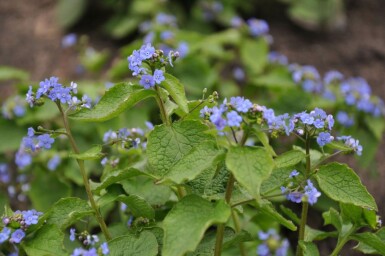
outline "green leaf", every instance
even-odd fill
[[[108,244],[110,251],[109,256],[156,256],[158,253],[158,245],[155,237],[152,233],[148,231],[143,231],[139,237],[132,235],[126,235],[115,238],[108,242]]]
[[[182,111],[187,114],[189,110],[188,108],[187,99],[185,93],[184,87],[177,78],[167,73],[165,73],[165,79],[161,84],[161,86],[165,88],[171,96],[172,98],[177,104]]]
[[[254,79],[252,79],[252,83],[257,86],[266,87],[269,89],[279,88],[286,89],[290,87],[295,87],[296,85],[293,81],[291,74],[287,68],[283,68],[276,68],[274,69],[270,72],[269,73],[258,76]]]
[[[5,119],[0,119],[0,151],[1,153],[9,151],[15,151],[20,147],[20,143],[23,137],[27,135],[27,130],[24,128],[15,126],[12,122],[4,120]]]
[[[332,164],[325,165],[321,167],[315,176],[322,191],[329,197],[334,200],[339,202],[351,204],[365,208],[372,209],[378,211],[376,203],[374,199],[367,190],[362,184],[358,176],[347,165],[336,163],[330,163]]]
[[[382,137],[385,130],[385,120],[381,117],[374,117],[370,115],[365,115],[365,124],[369,129],[377,140],[382,140]]]
[[[302,151],[296,150],[292,150],[284,153],[275,158],[275,163],[277,168],[283,168],[293,166],[299,163],[303,160],[304,160],[306,156]]]
[[[139,102],[147,98],[156,96],[156,91],[148,89],[143,89],[143,87],[138,85],[133,85],[126,83],[119,83],[113,87],[108,90],[98,103],[98,104],[91,109],[83,109],[73,114],[69,115],[70,118],[78,120],[87,121],[93,121],[100,122],[108,120],[113,118],[117,116],[126,109],[131,108]]]
[[[230,217],[231,211],[230,207],[223,201],[219,201],[215,204],[212,203],[196,195],[188,195],[178,202],[165,218],[163,223],[164,231],[164,239],[162,255],[169,256],[179,256],[196,249],[200,241],[203,237],[206,229],[216,223],[226,223],[229,217]]]
[[[167,180],[171,180],[177,184],[181,184],[187,181],[192,180],[205,170],[216,166],[218,162],[223,158],[224,152],[223,150],[218,150],[216,145],[212,142],[205,142],[195,147],[182,158],[173,166],[170,169],[160,182]]]
[[[281,187],[288,179],[290,174],[293,170],[293,168],[292,167],[289,167],[285,168],[274,168],[272,172],[268,179],[263,182],[261,186],[261,194],[265,195]]]
[[[378,250],[374,249],[375,248],[369,245],[373,242],[375,247],[380,244],[379,241],[379,240],[383,242],[381,243],[385,243],[385,228],[382,228],[379,230],[374,234],[377,238],[374,238],[374,242],[370,236],[366,238],[369,238],[370,240],[368,244],[365,241],[367,240],[364,238],[365,239],[358,240],[360,241],[356,247],[354,249],[358,250],[366,254],[381,254]],[[383,253],[382,253],[383,256],[385,254]]]
[[[87,6],[87,0],[59,0],[59,1],[56,6],[56,14],[58,23],[62,26],[66,28],[70,27],[76,23],[81,17],[85,11]]]
[[[23,70],[12,67],[4,66],[0,66],[0,81],[3,81],[15,79],[23,81],[25,81],[29,79],[29,74]]]
[[[342,229],[342,222],[341,218],[339,214],[334,208],[330,208],[329,211],[323,213],[322,215],[324,219],[324,225],[333,225],[340,233]]]
[[[359,248],[363,246],[368,247],[375,250],[373,251],[381,255],[385,255],[385,242],[384,235],[380,236],[377,234],[372,233],[368,232],[364,232],[366,233],[361,233],[352,235],[351,238],[355,240],[360,242],[359,246],[357,247]]]
[[[274,166],[274,162],[271,156],[267,151],[267,150],[261,147],[236,147],[232,146],[234,147],[230,147],[226,157],[226,165],[228,169],[232,172],[236,180],[247,189],[252,196],[256,198],[260,198],[260,189],[261,183],[269,177],[272,171]]]
[[[80,160],[93,160],[98,159],[104,156],[104,154],[100,151],[102,151],[102,147],[101,145],[97,145],[86,151],[82,153],[78,154],[71,153],[70,152],[69,157],[74,158]]]
[[[34,170],[35,177],[32,181],[30,190],[28,192],[29,197],[33,204],[35,209],[39,211],[45,212],[58,200],[69,196],[71,192],[71,187],[67,184],[62,182],[55,173],[49,172],[48,173],[40,170]],[[54,191],[54,193],[51,192]]]
[[[240,50],[240,55],[242,62],[243,66],[247,68],[251,74],[259,74],[264,68],[267,62],[268,45],[265,39],[261,38],[257,39],[250,39],[243,41]]]
[[[128,168],[120,170],[114,171],[108,174],[101,183],[92,183],[92,189],[95,194],[100,194],[101,190],[102,190],[115,183],[125,180],[141,175],[145,174],[144,173],[134,168]]]
[[[353,151],[351,147],[347,146],[345,143],[338,141],[333,141],[325,145],[329,148],[339,150],[343,152],[351,152]]]
[[[148,137],[147,150],[148,160],[152,174],[158,177],[163,177],[168,171],[175,164],[192,150],[193,148],[206,141],[215,140],[212,136],[205,133],[209,128],[198,121],[192,121],[175,122],[170,126],[164,125],[156,126],[151,132]]]
[[[377,216],[374,210],[370,210],[357,206],[351,204],[347,204],[341,203],[340,202],[341,216],[344,222],[347,221],[354,223],[357,227],[367,226],[368,224],[371,228],[375,229],[377,225]]]
[[[141,20],[131,16],[120,16],[116,15],[116,18],[114,18],[110,21],[109,22],[106,27],[106,32],[110,34],[113,38],[118,39],[120,39],[127,36],[131,33],[136,30]],[[126,65],[126,70],[127,68],[127,63]]]
[[[311,242],[315,240],[323,240],[329,237],[338,237],[338,233],[337,231],[327,232],[311,228],[312,227],[306,226],[305,229],[305,236],[304,241],[307,242]]]
[[[58,226],[51,224],[46,224],[33,235],[33,237],[30,237],[23,242],[21,244],[27,255],[32,256],[55,256],[68,255],[68,252],[65,251],[63,243],[64,237],[64,233],[60,230]]]
[[[303,252],[303,256],[320,256],[319,251],[317,247],[314,243],[310,242],[299,241],[299,246],[302,248]]]
[[[276,210],[270,201],[264,200],[260,200],[258,209],[263,213],[264,213],[275,220],[279,222],[280,224],[293,231],[296,231],[297,229],[296,225],[291,221],[285,218],[279,213]]]
[[[47,219],[47,224],[55,224],[63,230],[70,226],[78,220],[86,216],[92,215],[94,211],[92,209],[88,204],[87,201],[83,200],[79,198],[63,198],[53,205],[51,209],[43,216]]]
[[[117,200],[126,204],[128,208],[134,216],[135,217],[143,217],[148,219],[152,219],[155,217],[155,213],[153,208],[142,198],[136,195],[132,195],[126,196],[122,195],[117,197]]]
[[[277,155],[272,147],[269,143],[269,139],[266,133],[256,129],[254,129],[253,132],[257,137],[262,144],[269,152],[273,157],[277,156]]]

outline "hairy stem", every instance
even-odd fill
[[[301,218],[298,241],[304,240],[305,234],[305,229],[307,221],[308,210],[309,206],[308,202],[303,202],[302,207]],[[306,162],[305,179],[308,179],[310,175],[311,169],[310,148],[310,138],[309,134],[306,130],[305,139],[306,158]],[[299,245],[297,245],[297,250],[296,255],[299,256],[303,255],[303,251]]]
[[[165,108],[164,103],[161,97],[159,88],[156,84],[155,86],[155,90],[157,94],[156,100],[159,108],[160,110],[162,122],[167,125],[171,125],[170,119],[167,117],[167,113]]]
[[[92,194],[90,186],[84,164],[84,160],[77,159],[77,163],[78,163],[87,195],[91,205],[95,213],[96,218],[103,233],[107,241],[111,240],[113,238],[112,237],[102,216]],[[72,135],[70,127],[68,122],[67,117],[62,108],[60,103],[56,103],[62,116],[63,121],[65,129],[71,145],[72,149],[75,154],[79,154],[80,152],[74,139]]]

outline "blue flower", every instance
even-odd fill
[[[290,174],[289,177],[291,178],[295,177],[299,175],[299,172],[297,170],[293,170]]]
[[[242,117],[235,111],[231,111],[226,114],[227,119],[227,125],[231,127],[239,127],[242,121]]]
[[[153,77],[154,76],[148,75],[142,75],[141,79],[139,83],[141,85],[146,89],[147,89],[151,88],[155,86],[155,81]]]
[[[70,231],[70,241],[75,241],[76,235],[76,229],[75,228],[71,228]]]
[[[350,126],[354,125],[354,119],[349,116],[347,112],[343,111],[339,111],[336,116],[337,121],[342,125],[346,127],[350,127]]]
[[[162,70],[156,69],[154,72],[153,78],[156,84],[161,84],[161,82],[165,80],[165,78]]]
[[[103,244],[102,243],[100,247],[102,250],[102,254],[104,255],[108,255],[109,254],[109,250],[108,245],[105,241]]]
[[[268,33],[269,32],[269,28],[268,23],[264,20],[263,20],[252,18],[247,21],[249,27],[249,31],[252,36],[256,37],[264,35]]]
[[[72,33],[65,35],[62,39],[62,43],[61,41],[62,48],[68,48],[76,44],[77,40],[77,38],[76,34]]]
[[[325,84],[330,84],[336,82],[340,82],[344,78],[343,74],[337,71],[333,70],[332,71],[328,71],[324,76],[324,78],[323,80]]]
[[[1,163],[0,164],[0,182],[5,183],[5,184],[10,182],[10,173],[9,173],[7,164]]]
[[[243,19],[238,16],[234,16],[234,18],[233,16],[230,22],[230,25],[235,28],[238,28],[242,26],[244,21],[243,20]]]
[[[56,154],[57,155],[55,155],[49,160],[47,164],[47,168],[51,171],[57,170],[56,169],[61,162],[61,160],[60,156]]]
[[[107,142],[115,140],[118,138],[118,135],[116,134],[117,133],[111,130],[110,130],[105,133],[104,134],[103,138],[103,142],[107,143]]]
[[[165,41],[170,40],[174,38],[174,33],[172,31],[166,30],[168,31],[162,31],[160,35],[161,40]]]
[[[305,124],[312,125],[314,122],[314,117],[307,113],[301,113],[299,117],[300,117],[301,121]]]
[[[274,63],[283,65],[287,65],[288,63],[288,58],[284,55],[280,53],[273,51],[268,54],[268,59],[270,63]]]
[[[52,77],[50,78],[40,82],[39,87],[36,94],[36,99],[38,99],[42,96],[47,94],[51,89],[57,87],[61,87],[61,84],[58,83],[58,78],[56,77]]]
[[[324,146],[332,141],[333,141],[334,137],[329,134],[331,133],[325,132],[320,132],[317,138],[317,144],[318,142],[319,146],[323,147]]]
[[[239,97],[239,96],[237,97],[232,97],[230,100],[230,104],[238,111],[243,113],[247,113],[249,110],[253,105],[248,99],[244,99],[244,97]]]
[[[297,191],[293,191],[293,192],[288,193],[286,196],[288,200],[296,203],[301,203],[302,201],[303,193]]]
[[[145,60],[152,58],[152,57],[155,52],[155,48],[149,43],[147,44],[142,46],[139,52],[140,53],[140,57],[142,61]]]
[[[210,117],[210,121],[216,126],[217,130],[221,131],[222,130],[224,129],[227,123],[225,119],[222,117],[222,113],[224,112],[221,108],[217,108],[215,105],[212,110],[212,114]]]
[[[35,151],[36,149],[36,145],[34,139],[34,137],[23,137],[22,142],[22,147],[26,149],[30,149],[31,151]]]
[[[54,143],[54,139],[50,137],[50,135],[48,134],[45,134],[37,136],[38,143],[38,147],[41,148],[50,149],[52,144]]]
[[[0,233],[0,244],[1,244],[8,240],[10,236],[11,230],[6,227],[4,227]]]
[[[318,199],[319,196],[321,196],[321,193],[314,187],[313,183],[309,180],[307,180],[307,184],[304,189],[305,192],[303,193],[305,194],[310,205],[312,205],[316,203]]]
[[[9,241],[13,243],[20,243],[25,236],[25,232],[23,230],[19,229],[17,229],[17,230],[13,232]]]
[[[43,214],[42,213],[35,210],[30,210],[26,211],[23,211],[22,213],[25,223],[27,226],[31,225],[39,223],[38,222],[38,217]]]
[[[32,162],[32,156],[24,151],[25,150],[20,150],[16,152],[15,157],[15,162],[19,169],[22,169],[27,166],[31,164]]]
[[[188,54],[189,50],[189,46],[187,42],[183,42],[183,41],[179,43],[177,48],[177,52],[179,52],[179,56],[182,58],[186,56]]]
[[[359,144],[359,140],[356,140],[350,136],[340,136],[342,137],[337,137],[337,140],[342,141],[340,140],[344,141],[344,144],[350,147],[353,151],[357,153],[357,155],[361,156],[362,154],[363,146]]]
[[[29,89],[26,95],[26,100],[28,104],[29,102],[30,107],[34,107],[33,106],[35,102],[35,99],[34,94],[32,90],[32,86],[29,86]]]

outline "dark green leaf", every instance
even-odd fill
[[[152,219],[156,216],[154,210],[144,199],[140,197],[135,195],[131,195],[127,196],[122,195],[117,198],[117,200],[126,204],[128,208],[135,217],[143,217],[148,219]]]
[[[297,231],[297,227],[292,221],[288,220],[285,218],[279,213],[276,210],[270,201],[265,200],[261,200],[258,208],[261,212],[266,214],[271,218],[275,220],[280,223],[280,224],[293,231]]]
[[[110,251],[109,256],[156,256],[158,253],[158,245],[155,237],[152,233],[148,231],[143,231],[139,237],[132,235],[126,235],[115,238],[108,242],[108,244]]]
[[[102,151],[102,147],[101,145],[97,145],[82,153],[77,154],[71,153],[70,152],[69,157],[74,158],[80,160],[93,160],[98,159],[104,156],[104,154],[100,151]]]
[[[299,241],[299,246],[302,248],[303,252],[303,256],[318,256],[320,255],[317,247],[314,243],[310,242]]]
[[[187,99],[185,94],[184,87],[177,78],[167,73],[165,73],[165,79],[161,84],[168,92],[172,98],[177,104],[181,110],[185,113],[188,113],[189,109],[188,108]]]
[[[374,199],[367,190],[362,184],[358,176],[347,165],[336,163],[331,163],[320,168],[316,175],[315,175],[321,189],[328,197],[339,202],[351,204],[365,208],[377,210],[377,206]]]
[[[373,249],[378,246],[379,246],[383,247],[380,242],[381,240],[384,245],[385,241],[385,228],[382,228],[375,233],[376,234],[369,235],[365,235],[364,239],[358,240],[359,241],[360,241],[356,247],[354,249],[358,250],[366,254],[381,254],[379,250]],[[372,242],[373,235],[375,235],[376,236]],[[371,243],[375,243],[373,248],[371,245]],[[368,239],[369,239],[369,243],[364,242]],[[384,255],[383,252],[382,255]]]
[[[283,168],[293,166],[299,163],[303,160],[304,160],[306,156],[302,151],[296,150],[290,150],[292,151],[288,151],[280,155],[276,158],[275,159],[276,168]]]
[[[360,242],[358,246],[358,248],[362,248],[364,245],[367,251],[368,247],[374,250],[374,252],[379,254],[381,255],[385,255],[385,240],[383,235],[379,235],[375,233],[365,232],[366,233],[361,233],[352,235],[351,238]]]

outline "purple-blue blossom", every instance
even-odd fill
[[[264,20],[256,19],[257,18],[252,18],[246,21],[249,27],[249,31],[252,36],[255,37],[261,36],[267,34],[269,31],[269,27],[268,23]]]
[[[314,187],[313,183],[309,180],[307,180],[307,184],[304,189],[304,194],[306,195],[308,203],[311,205],[315,204],[317,201],[319,196],[321,196],[321,193]]]
[[[149,43],[145,45],[144,45],[141,47],[139,52],[141,60],[146,60],[152,58],[152,57],[155,52],[155,48]]]
[[[108,255],[110,251],[109,250],[108,245],[105,241],[104,243],[102,243],[100,247],[102,251],[103,256],[104,255]]]
[[[235,111],[231,111],[226,114],[227,119],[227,125],[231,127],[239,127],[242,121],[242,117]]]
[[[19,169],[24,169],[24,168],[32,163],[32,156],[26,152],[25,153],[24,149],[20,149],[22,150],[18,150],[15,155],[15,162]]]
[[[60,155],[56,154],[48,161],[47,166],[47,168],[51,171],[53,171],[57,169],[58,165],[60,165],[61,161]]]
[[[70,231],[70,241],[75,241],[76,235],[76,229],[75,228],[71,228]]]
[[[0,233],[0,244],[1,244],[8,240],[10,236],[11,232],[11,230],[6,227],[4,227]]]
[[[5,183],[6,184],[10,182],[10,174],[8,169],[8,165],[4,163],[0,163],[0,181],[1,183]]]
[[[333,71],[328,71],[324,76],[323,81],[325,84],[329,84],[342,81],[344,77],[343,74],[338,71],[332,70]]]
[[[266,232],[260,231],[258,233],[258,237],[261,241],[261,244],[258,245],[257,250],[256,252],[258,256],[269,256],[273,255],[280,256],[286,256],[288,252],[289,247],[289,243],[287,239],[281,239],[280,235],[278,235],[275,229],[270,229]]]
[[[299,175],[299,172],[297,170],[293,170],[290,174],[289,177],[291,178],[295,177]]]
[[[25,236],[25,232],[23,230],[19,229],[17,229],[17,230],[13,232],[10,239],[8,240],[12,243],[20,243]]]
[[[241,97],[237,96],[239,97],[232,97],[230,100],[230,104],[238,111],[243,113],[247,113],[249,110],[253,105],[250,100],[246,99],[243,98],[245,97]]]
[[[77,42],[77,38],[76,34],[72,33],[68,34],[64,36],[63,37],[61,42],[62,48],[68,48],[76,44]]]
[[[344,111],[338,111],[336,115],[336,120],[342,125],[346,127],[350,127],[350,126],[354,125],[354,119],[348,115],[348,113]]]
[[[156,84],[161,84],[161,82],[165,80],[165,78],[162,70],[157,69],[154,71],[153,80],[154,80]]]
[[[155,81],[153,76],[151,75],[142,75],[141,79],[139,83],[141,85],[146,89],[147,89],[151,88],[155,86]]]
[[[283,65],[287,65],[288,63],[288,58],[284,55],[280,53],[273,51],[268,54],[268,59],[270,63],[273,63]]]
[[[334,137],[329,134],[331,133],[325,132],[320,132],[316,140],[317,140],[318,145],[321,147],[322,147],[331,142],[334,140]]]
[[[54,139],[49,136],[51,135],[47,134],[44,134],[37,136],[38,143],[38,147],[41,148],[50,149],[52,144],[54,143]]]
[[[38,222],[38,219],[41,214],[42,216],[42,213],[35,210],[29,210],[25,211],[22,211],[22,215],[24,219],[25,224],[28,226],[39,223]]]
[[[359,140],[357,140],[353,138],[350,136],[340,136],[342,137],[337,137],[337,140],[345,142],[344,143],[344,144],[351,148],[353,151],[357,153],[357,155],[361,156],[362,154],[363,146],[359,144]]]

